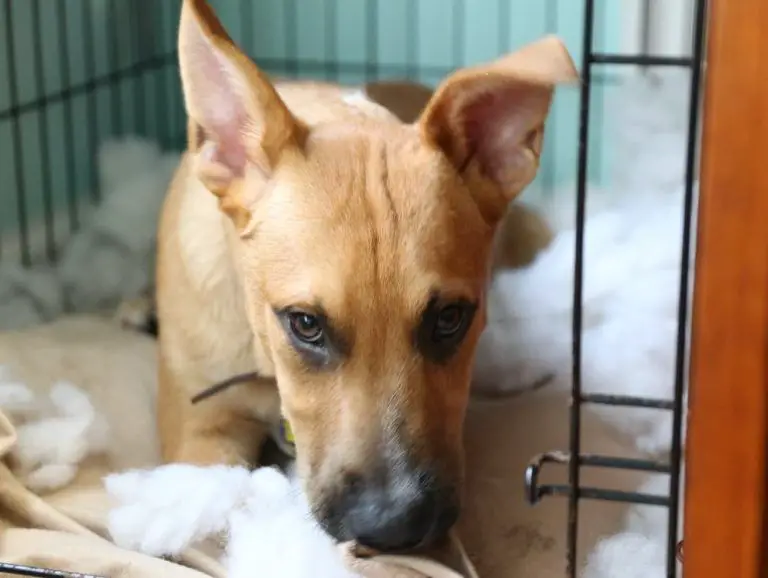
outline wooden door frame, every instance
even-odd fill
[[[765,578],[768,574],[768,533],[766,499],[768,480],[768,249],[768,0],[710,0],[704,87],[700,184],[691,345],[690,393],[686,459],[684,578]]]

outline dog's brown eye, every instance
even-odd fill
[[[449,305],[441,309],[438,314],[435,326],[435,337],[442,339],[450,337],[456,334],[462,328],[465,314],[463,308],[458,305]]]
[[[444,363],[448,361],[459,348],[471,326],[478,304],[466,299],[453,299],[449,301],[441,299],[439,295],[434,295],[427,304],[415,332],[415,346],[423,356],[433,362]]]
[[[323,335],[323,331],[318,319],[314,316],[303,312],[292,312],[289,316],[291,330],[297,338],[306,343],[313,344],[318,344],[322,339]]]

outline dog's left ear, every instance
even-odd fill
[[[206,0],[183,0],[178,35],[178,54],[185,108],[188,115],[188,149],[194,156],[194,172],[204,185],[220,198],[220,206],[240,228],[249,218],[247,206],[239,196],[237,184],[247,174],[255,174],[266,180],[270,178],[281,157],[289,150],[300,151],[308,130],[288,109],[268,77],[255,64],[230,38]]]
[[[424,140],[442,151],[466,180],[485,218],[494,225],[503,214],[507,206],[534,178],[538,169],[543,137],[544,123],[549,111],[555,85],[578,81],[578,75],[568,51],[559,39],[550,36],[528,45],[519,50],[491,63],[459,70],[445,80],[438,88],[418,122]]]

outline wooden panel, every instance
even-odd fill
[[[768,81],[768,39],[768,2],[764,0],[711,0],[707,63],[706,70],[699,225],[693,316],[691,386],[687,458],[684,577],[689,578],[762,578],[768,576],[768,537],[766,529],[768,378]]]

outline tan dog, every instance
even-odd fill
[[[399,550],[430,542],[444,535],[458,517],[463,475],[462,432],[475,347],[485,323],[485,292],[493,256],[494,234],[509,204],[537,174],[545,120],[556,83],[577,80],[572,60],[559,40],[549,37],[488,65],[459,70],[441,84],[416,122],[404,125],[394,114],[340,86],[312,83],[273,84],[232,42],[204,0],[184,0],[179,31],[179,60],[189,124],[189,147],[165,202],[159,234],[158,305],[160,356],[159,424],[165,460],[206,464],[254,462],[266,432],[264,424],[281,412],[292,424],[298,455],[298,467],[315,517],[332,536],[383,550]],[[193,405],[189,398],[218,380],[255,369],[265,378]]]

